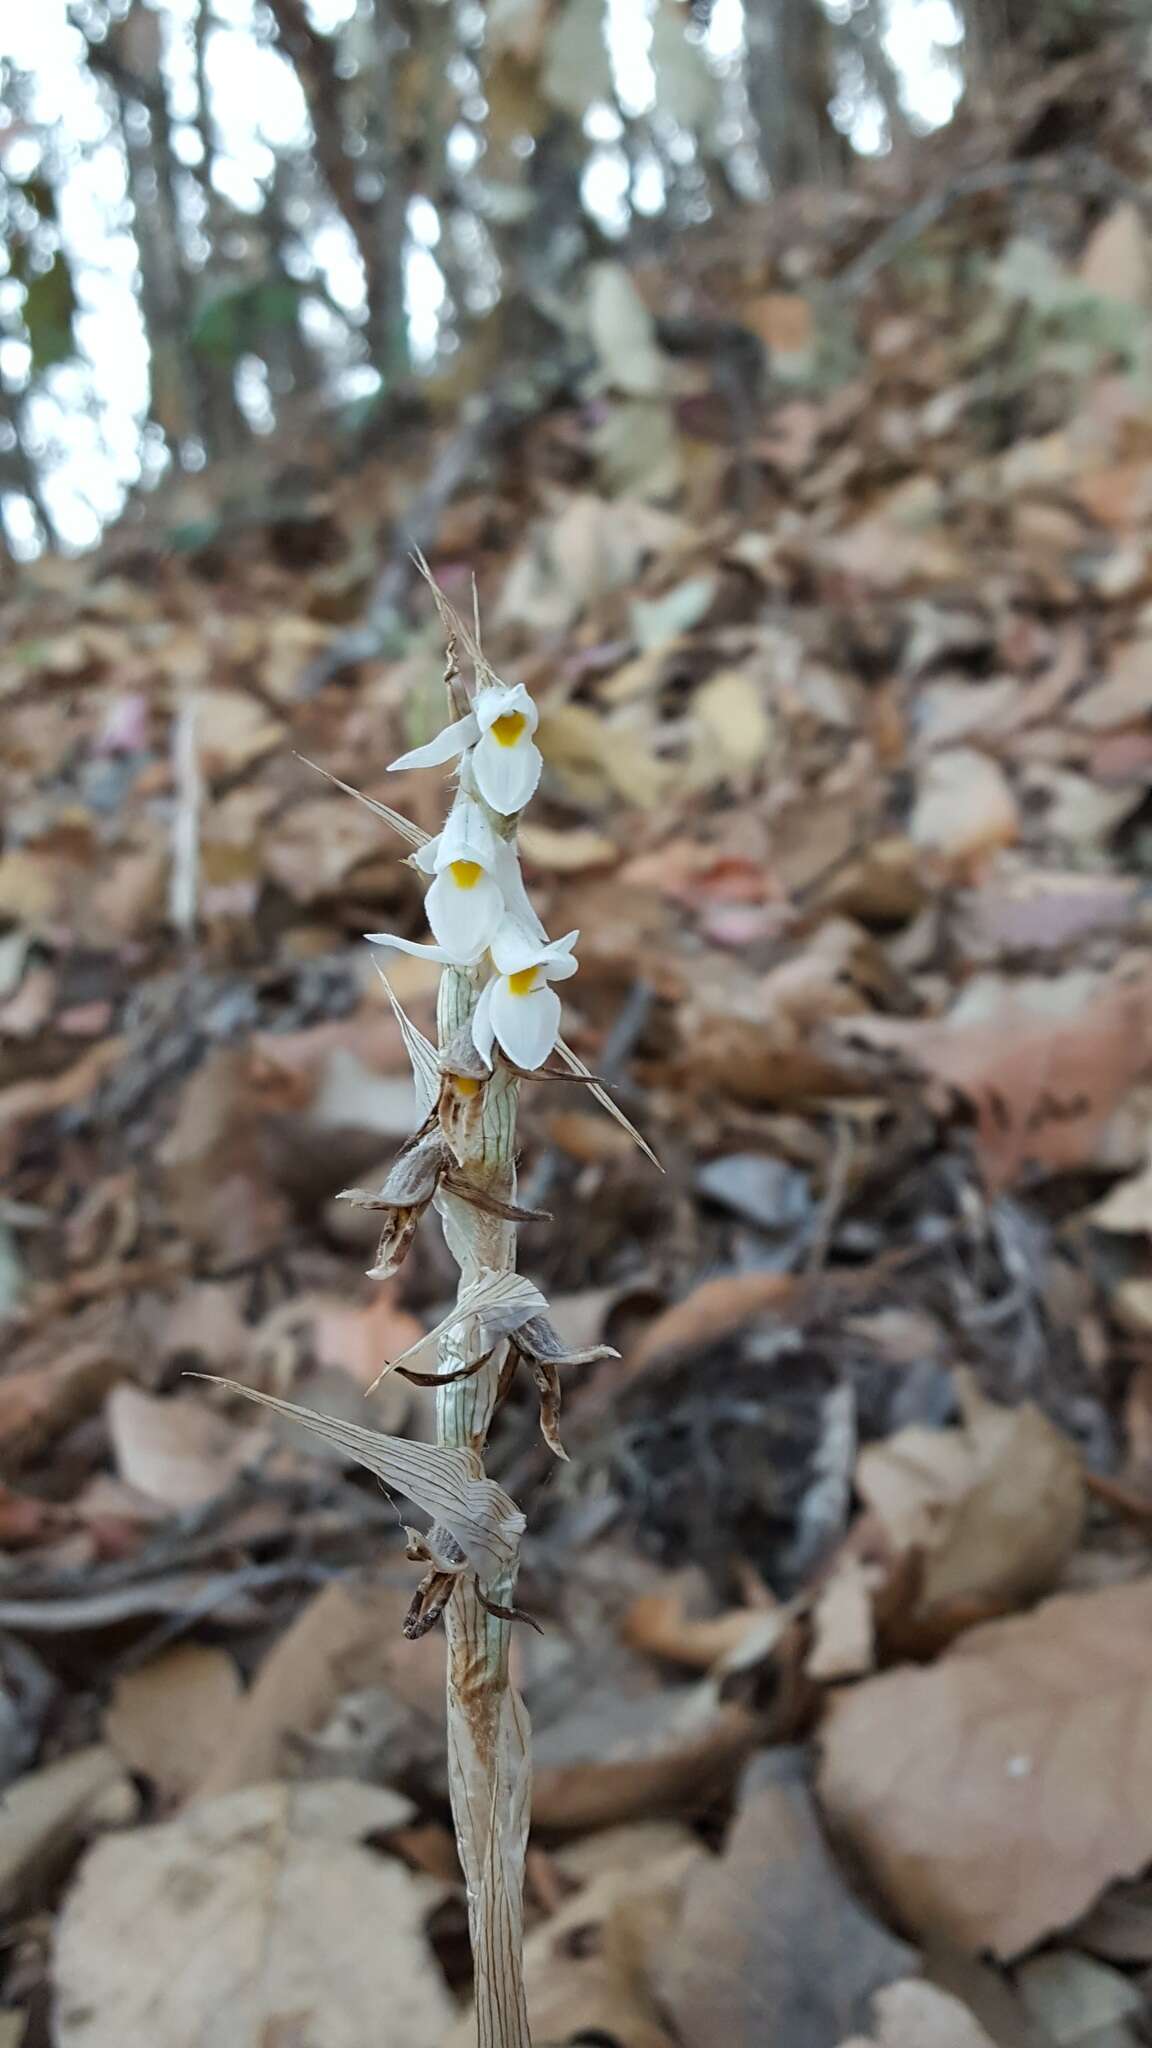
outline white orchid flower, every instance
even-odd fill
[[[533,737],[539,723],[539,711],[525,687],[521,684],[510,686],[496,685],[479,690],[474,708],[480,734],[471,760],[478,790],[492,809],[505,816],[521,811],[535,793],[542,771],[542,758]]]
[[[500,878],[515,856],[498,840],[481,806],[462,795],[453,807],[442,832],[413,855],[414,865],[434,878],[426,896],[426,914],[435,940],[456,963],[472,964],[487,950],[506,909]]]
[[[539,713],[525,686],[494,683],[478,690],[472,712],[447,726],[427,744],[409,751],[390,764],[392,771],[443,764],[471,750],[471,765],[479,793],[495,812],[507,816],[521,810],[531,798],[541,777],[542,759],[533,737],[539,722]]]
[[[556,1044],[562,1004],[549,983],[569,978],[578,971],[572,949],[579,935],[576,930],[551,943],[511,916],[502,922],[491,943],[490,952],[495,973],[481,993],[472,1020],[473,1043],[483,1059],[491,1065],[493,1043],[498,1043],[512,1064],[529,1072],[541,1066]]]

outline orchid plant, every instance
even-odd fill
[[[523,1872],[530,1804],[529,1722],[508,1672],[523,1513],[484,1469],[483,1456],[492,1417],[522,1364],[539,1394],[542,1434],[559,1458],[560,1371],[618,1355],[606,1346],[566,1350],[537,1288],[515,1272],[516,1224],[535,1215],[516,1204],[515,1129],[519,1088],[526,1079],[544,1075],[581,1079],[656,1164],[648,1146],[560,1036],[561,1006],[555,985],[576,974],[575,931],[551,941],[528,898],[516,850],[517,819],[539,783],[538,712],[524,686],[503,684],[482,655],[478,623],[470,633],[446,602],[421,560],[447,632],[446,682],[453,719],[432,741],[393,762],[396,770],[455,764],[455,789],[443,830],[431,839],[390,807],[362,797],[412,845],[411,865],[429,880],[425,903],[432,944],[389,933],[369,933],[370,942],[440,963],[437,1048],[408,1019],[382,970],[382,979],[410,1056],[422,1121],[378,1191],[352,1190],[343,1198],[380,1213],[383,1228],[372,1274],[385,1279],[398,1269],[429,1206],[436,1207],[461,1276],[456,1304],[433,1331],[383,1369],[437,1389],[437,1444],[415,1444],[308,1411],[246,1388],[240,1391],[303,1422],[416,1504],[431,1520],[427,1531],[408,1530],[408,1556],[425,1566],[404,1631],[417,1637],[442,1619],[447,1637],[448,1753],[453,1814],[466,1883],[474,1963],[478,2048],[531,2048],[521,1970]],[[462,643],[476,672],[476,693],[469,704],[455,661]],[[436,1344],[436,1371],[418,1371],[414,1357]]]

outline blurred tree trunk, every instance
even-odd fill
[[[883,108],[891,148],[898,150],[911,139],[911,131],[901,95],[898,76],[884,45],[885,20],[880,0],[864,0],[837,29],[844,45],[858,60],[864,85]]]
[[[186,263],[185,244],[186,232],[181,216],[179,187],[180,165],[173,143],[170,112],[163,77],[158,74],[149,113],[153,129],[153,162],[161,236],[166,259],[164,284],[170,333],[177,338],[183,360],[182,374],[191,398],[197,433],[209,457],[232,455],[248,438],[248,428],[235,396],[231,366],[210,360],[196,348],[197,293]]]
[[[411,369],[406,298],[406,272],[408,184],[398,86],[402,53],[410,41],[393,0],[373,0],[375,55],[372,90],[367,101],[365,128],[368,161],[375,189],[367,227],[372,257],[368,270],[368,332],[372,359],[388,392],[408,379]]]
[[[210,242],[214,240],[213,230],[217,205],[213,174],[217,151],[206,62],[211,0],[199,0],[193,28],[193,41],[197,100],[195,122],[201,145],[201,158],[194,171],[204,206],[204,232]]]
[[[745,0],[748,100],[755,124],[760,162],[776,190],[800,184],[839,182],[849,148],[832,121],[829,106],[836,88],[833,59],[833,29],[818,0]]]
[[[119,26],[120,33],[106,44],[89,44],[89,62],[114,93],[139,263],[141,308],[151,351],[152,412],[180,466],[185,442],[198,441],[208,456],[229,454],[247,438],[247,427],[235,398],[229,366],[209,362],[196,351],[197,291],[187,266],[178,181],[182,171],[173,144],[172,125],[154,18],[135,8]]]
[[[304,0],[268,0],[281,45],[295,67],[309,111],[317,165],[334,202],[353,235],[364,272],[371,359],[389,387],[405,379],[411,370],[403,289],[407,202],[394,91],[397,59],[405,37],[390,0],[373,0],[374,51],[360,170],[349,151],[349,82],[339,73],[335,43],[314,27]]]
[[[315,385],[319,366],[305,338],[297,311],[296,316],[269,331],[264,347],[273,396],[289,391],[306,392]],[[267,187],[262,223],[266,256],[265,270],[287,293],[296,294],[300,284],[287,260],[293,237],[288,217],[285,164],[279,158]]]

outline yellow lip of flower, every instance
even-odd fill
[[[534,991],[538,969],[533,966],[511,973],[507,978],[509,993],[518,996],[526,995]]]
[[[519,739],[527,723],[525,715],[520,712],[510,712],[497,717],[492,723],[489,729],[492,735],[501,746],[508,748],[514,746]]]
[[[450,863],[450,870],[454,881],[461,890],[471,890],[485,871],[479,863],[466,859],[459,859]]]
[[[473,1097],[479,1093],[481,1085],[480,1081],[471,1077],[457,1074],[452,1077],[457,1093],[464,1097]]]

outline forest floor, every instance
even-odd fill
[[[520,1389],[497,1418],[489,1467],[528,1511],[517,1662],[536,1733],[527,1966],[535,2039],[609,2048],[1127,2048],[1152,2038],[1152,804],[1152,179],[1120,117],[1125,86],[1085,67],[1051,74],[997,129],[930,158],[932,201],[877,187],[795,198],[689,244],[682,263],[595,272],[585,374],[461,463],[450,425],[409,429],[400,449],[291,490],[263,520],[215,515],[160,546],[162,503],[89,560],[32,567],[2,617],[4,853],[0,854],[0,1296],[7,1352],[0,1384],[0,2048],[385,2048],[467,2040],[466,1922],[446,1803],[441,1637],[401,1638],[413,1582],[396,1504],[326,1451],[185,1375],[214,1372],[397,1433],[427,1434],[429,1396],[377,1370],[437,1317],[452,1271],[432,1224],[395,1281],[368,1280],[374,1220],[335,1198],[385,1167],[415,1120],[406,1056],[363,931],[421,931],[420,887],[388,827],[308,763],[435,828],[442,778],[385,769],[441,723],[442,641],[427,591],[407,572],[405,506],[428,475],[465,473],[421,533],[439,582],[463,606],[475,573],[489,659],[536,695],[546,776],[522,840],[527,879],[551,932],[582,932],[564,1030],[661,1159],[662,1174],[582,1092],[549,1080],[524,1089],[521,1190],[555,1219],[523,1230],[522,1261],[571,1339],[622,1353],[565,1385],[560,1465]],[[422,962],[391,956],[398,996],[431,1029],[432,981]]]

